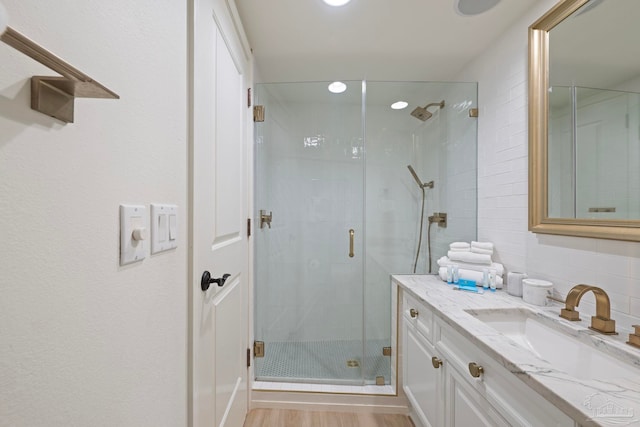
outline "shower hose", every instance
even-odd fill
[[[425,191],[424,186],[421,186],[422,194],[422,199],[421,210],[420,221],[419,236],[418,245],[416,253],[416,256],[413,268],[413,272],[415,275],[416,271],[417,265],[421,248],[422,237],[423,231],[424,213],[425,195]]]
[[[419,237],[415,260],[413,268],[413,273],[416,274],[417,265],[421,248],[422,237],[423,231],[424,215],[425,193],[424,187],[421,187],[422,191],[422,199],[420,220]],[[429,265],[428,272],[430,275],[432,268],[431,252],[430,241],[430,233],[432,221],[429,221],[427,241],[428,247],[428,257]]]

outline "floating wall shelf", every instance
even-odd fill
[[[89,98],[102,98],[119,99],[118,95],[64,61],[13,29],[7,26],[6,31],[0,36],[0,40],[58,73],[62,77],[35,76],[31,77],[31,108],[42,113],[68,123],[73,123],[74,113],[74,101],[76,97]]]

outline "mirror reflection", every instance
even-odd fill
[[[605,219],[640,219],[640,42],[640,28],[636,22],[640,12],[640,0],[592,0],[552,29],[549,33],[548,197],[548,217],[553,218]]]

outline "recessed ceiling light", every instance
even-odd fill
[[[397,101],[391,105],[391,108],[395,110],[398,110],[406,108],[408,105],[408,103],[404,101]]]
[[[325,3],[331,6],[342,6],[350,2],[352,0],[323,0]]]
[[[347,87],[345,83],[338,81],[336,81],[328,85],[328,90],[333,93],[341,93],[345,91]]]
[[[455,0],[455,9],[460,15],[467,16],[471,16],[480,14],[485,12],[494,7],[501,0]]]

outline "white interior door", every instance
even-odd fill
[[[249,82],[249,58],[242,49],[243,36],[236,33],[233,16],[223,0],[194,0],[193,14],[192,85],[192,206],[192,265],[191,278],[192,348],[191,383],[192,425],[196,427],[213,426],[242,427],[247,409],[248,288],[248,239],[244,225],[248,214],[248,176],[247,147],[249,139],[246,93]],[[202,277],[206,270],[215,281],[205,281],[209,288],[202,291]]]

